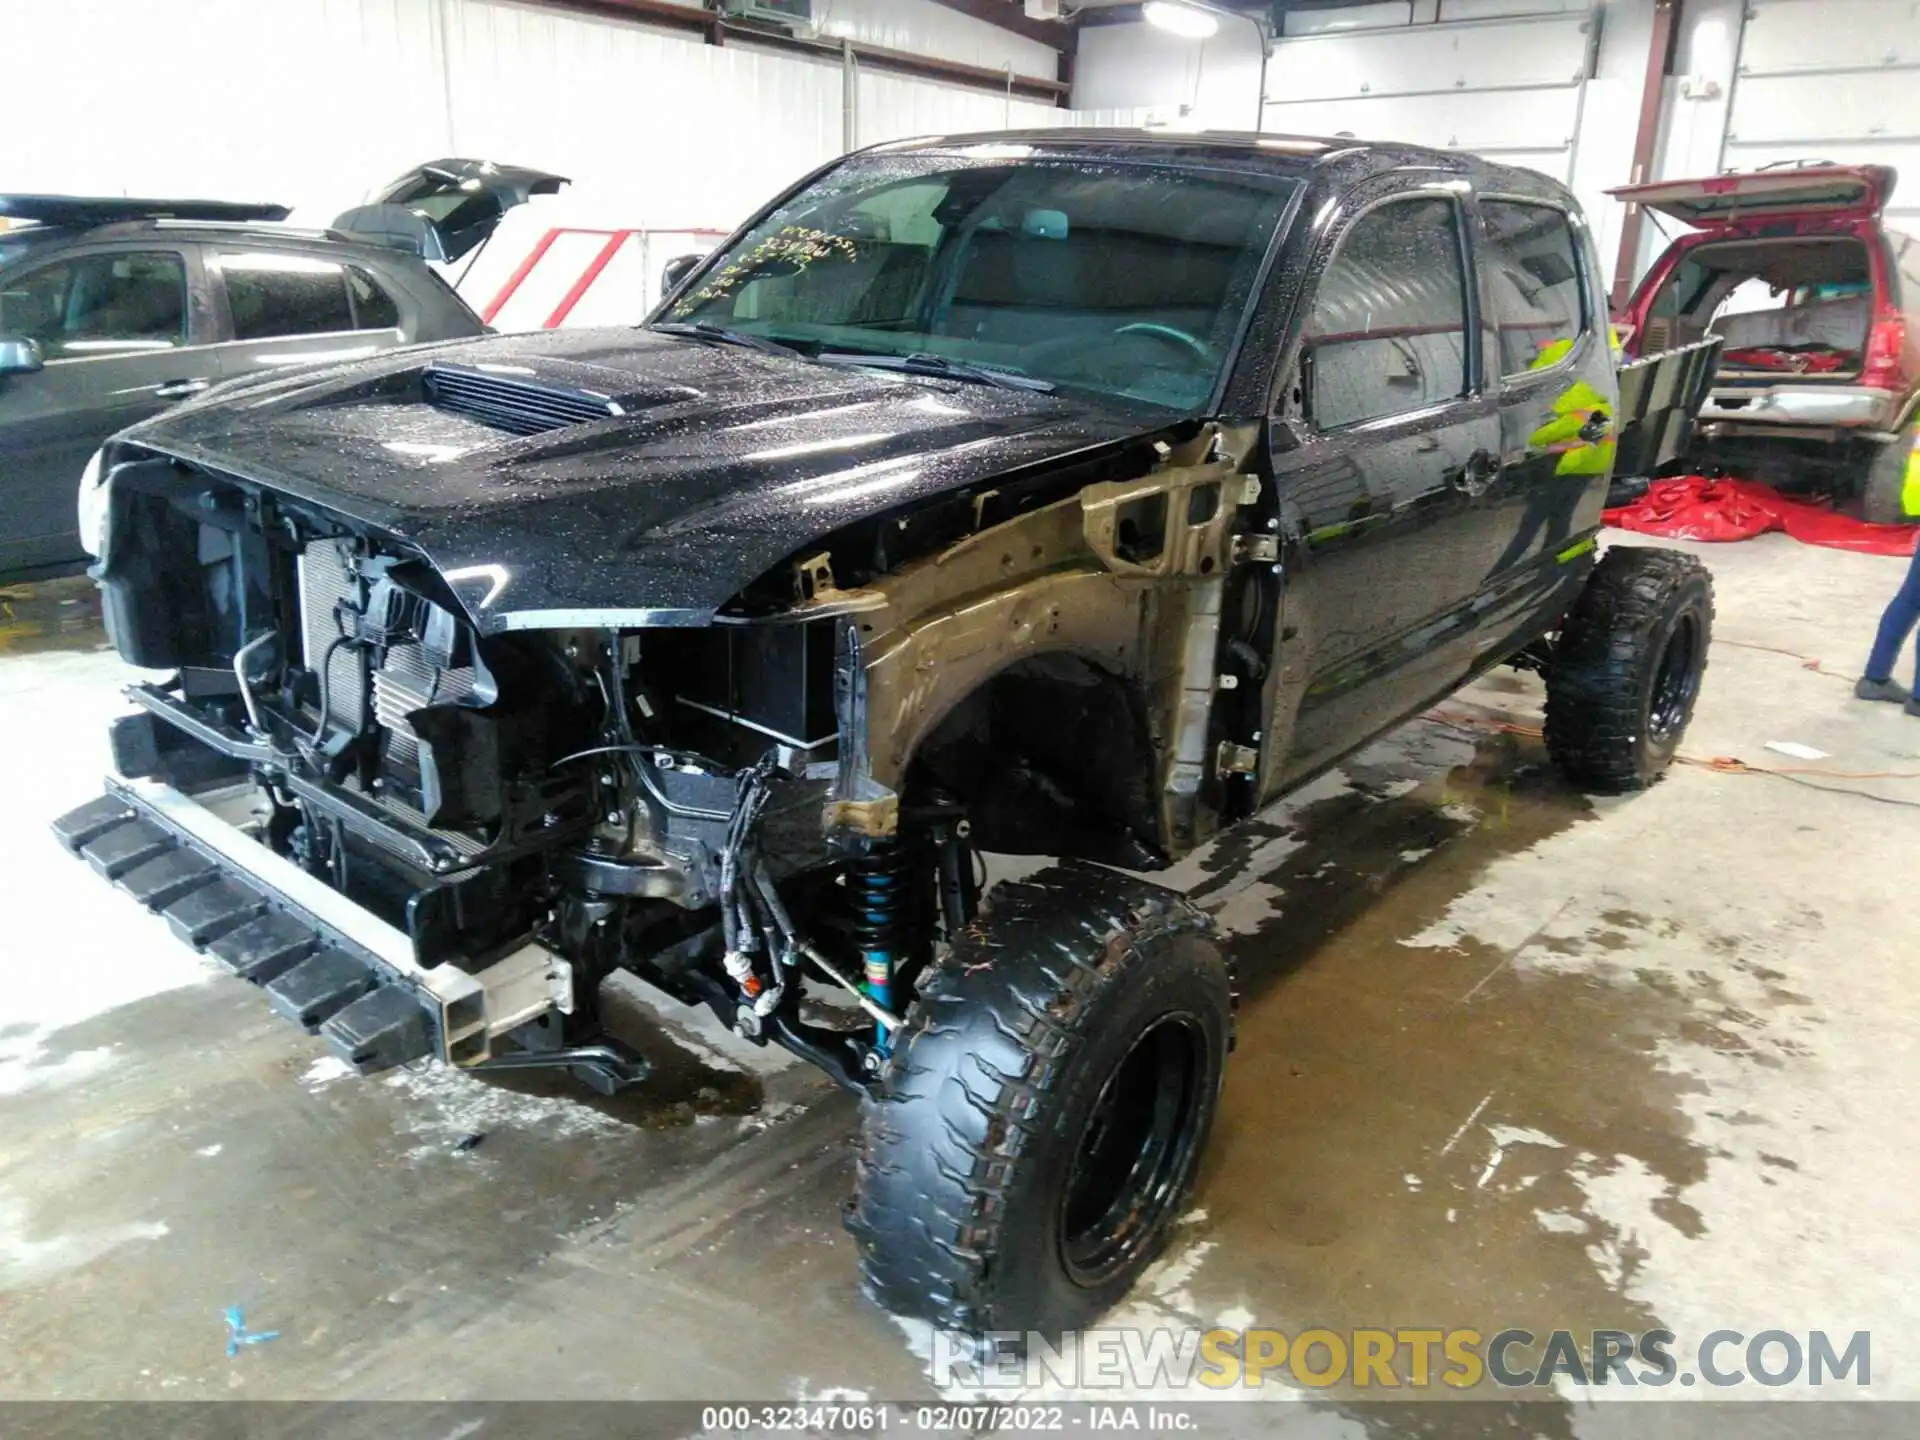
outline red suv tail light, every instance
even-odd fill
[[[1866,386],[1900,391],[1907,387],[1907,378],[1900,367],[1906,340],[1905,318],[1896,315],[1879,318],[1870,329],[1863,355],[1861,383]]]

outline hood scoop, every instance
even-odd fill
[[[623,408],[606,394],[542,382],[522,367],[491,366],[471,367],[434,362],[422,373],[422,386],[427,402],[437,409],[465,416],[487,426],[523,437],[625,414]]]

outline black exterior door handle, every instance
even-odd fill
[[[178,399],[190,397],[208,388],[212,382],[206,378],[192,378],[165,383],[155,387],[153,392],[158,399]]]

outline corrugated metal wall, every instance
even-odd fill
[[[1920,230],[1920,80],[1920,0],[1753,0],[1746,12],[1721,155],[1727,168],[1752,169],[1812,159],[1893,166],[1907,178],[1903,193],[1896,191],[1888,215],[1909,231]]]
[[[1611,266],[1620,209],[1603,195],[1630,164],[1638,93],[1653,0],[1625,0],[1591,8],[1586,0],[1387,0],[1373,5],[1287,12],[1287,34],[1278,40],[1268,66],[1264,130],[1401,140],[1467,150],[1542,170],[1571,185],[1591,217],[1603,258]],[[1073,101],[1076,107],[1145,107],[1151,123],[1245,130],[1256,124],[1260,51],[1253,25],[1223,21],[1216,36],[1202,43],[1182,40],[1142,23],[1090,27],[1082,35]]]
[[[841,64],[738,45],[711,47],[689,34],[496,0],[0,0],[0,32],[8,51],[9,142],[0,154],[0,187],[24,191],[207,196],[294,204],[296,221],[320,225],[411,164],[454,153],[546,167],[574,178],[571,189],[514,213],[462,287],[482,304],[549,226],[728,230],[778,190],[843,149]],[[878,45],[1051,78],[1055,56],[1048,48],[921,0],[822,0],[824,29]],[[1060,123],[1066,114],[1045,104],[893,74],[858,75],[858,144],[926,133]],[[559,248],[502,324],[537,323],[578,268],[575,245]],[[630,256],[576,310],[573,323],[633,318],[638,307]],[[18,116],[41,117],[28,140]]]
[[[1047,46],[937,4],[913,0],[814,0],[815,27],[829,37],[843,34],[881,47],[917,53],[992,69],[1011,66],[1016,73],[1039,78],[1053,78],[1057,53]]]
[[[483,301],[548,225],[728,229],[770,194],[841,150],[843,78],[838,63],[736,46],[708,47],[689,35],[499,0],[0,0],[10,142],[0,150],[0,185],[19,190],[185,194],[291,202],[300,220],[322,223],[387,177],[422,159],[462,152],[551,167],[576,178],[573,190],[514,215],[466,283]],[[1906,164],[1908,192],[1895,202],[1910,223],[1920,183],[1920,0],[1688,0],[1655,174],[1673,176],[1813,155]],[[1327,33],[1275,56],[1270,124],[1321,111],[1325,129],[1391,130],[1396,137],[1500,148],[1544,143],[1543,167],[1572,177],[1611,264],[1618,209],[1601,192],[1626,179],[1653,0],[1602,0],[1599,51],[1571,134],[1565,115],[1545,123],[1542,92],[1477,93],[1471,76],[1420,63],[1405,82],[1390,65],[1394,27],[1585,7],[1584,0],[1382,0],[1382,4],[1302,14]],[[1240,129],[1252,125],[1259,54],[1251,26],[1227,23],[1215,39],[1197,46],[1138,25],[1089,28],[1082,37],[1075,111],[870,69],[857,75],[857,143],[1009,125],[1166,122]],[[924,0],[817,0],[823,33],[1025,75],[1052,75],[1050,49]],[[630,315],[635,287],[616,269],[575,316],[584,321]],[[563,286],[567,253],[502,320],[530,324]],[[1430,67],[1447,93],[1394,99]],[[1457,34],[1497,40],[1510,26]],[[1365,124],[1327,107],[1365,110]]]
[[[1587,211],[1609,272],[1616,261],[1623,210],[1604,191],[1629,181],[1654,0],[1597,0],[1598,41],[1584,85],[1574,85],[1589,0],[1381,0],[1374,4],[1287,12],[1287,31],[1269,68],[1267,125],[1477,149],[1567,178]],[[1666,86],[1653,178],[1674,178],[1809,158],[1889,163],[1908,172],[1889,214],[1908,229],[1920,228],[1920,0],[1685,0],[1673,76]],[[1091,28],[1083,32],[1074,99],[1075,106],[1144,107],[1156,122],[1244,129],[1253,105],[1258,55],[1249,26],[1223,22],[1216,38],[1196,45],[1138,23]],[[1666,244],[1663,234],[1645,226],[1636,273]]]
[[[89,193],[159,193],[351,203],[368,187],[447,144],[437,45],[437,10],[429,0],[243,0],[0,0],[0,45],[5,45],[8,118],[0,179],[10,188]]]
[[[1547,14],[1402,25],[1371,32],[1325,32],[1278,40],[1269,68],[1265,129],[1296,133],[1402,137],[1445,148],[1461,148],[1539,170],[1570,184],[1596,25],[1594,12],[1554,10]]]

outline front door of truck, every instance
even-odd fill
[[[1264,790],[1272,793],[1332,761],[1369,735],[1448,690],[1465,668],[1470,602],[1479,580],[1476,497],[1498,474],[1498,423],[1491,399],[1481,394],[1477,309],[1459,194],[1439,187],[1408,192],[1399,180],[1385,196],[1358,192],[1343,203],[1351,212],[1327,242],[1304,304],[1306,316],[1279,403],[1272,460],[1284,549],[1286,599],[1276,645],[1275,711],[1265,747]]]

